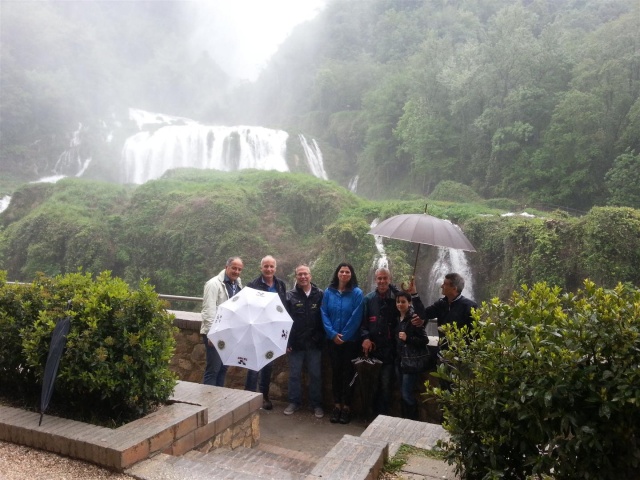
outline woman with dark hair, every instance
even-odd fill
[[[332,390],[334,402],[334,408],[330,419],[331,423],[349,424],[351,417],[351,404],[352,390],[350,383],[354,375],[354,368],[352,360],[358,356],[360,349],[359,328],[362,320],[363,304],[363,292],[358,286],[357,279],[353,266],[348,263],[344,262],[339,264],[335,271],[331,282],[324,293],[321,310],[324,327],[329,343],[329,353],[332,371]]]

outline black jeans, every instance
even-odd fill
[[[355,342],[348,341],[340,345],[335,344],[332,340],[329,344],[329,353],[332,371],[332,391],[334,404],[339,404],[350,408],[352,398],[353,386],[351,385],[355,372],[354,366],[351,360],[358,357],[360,350],[360,345]]]

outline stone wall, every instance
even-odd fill
[[[178,374],[180,380],[197,383],[202,382],[205,364],[205,347],[200,333],[201,319],[200,313],[187,312],[170,310],[176,317],[174,324],[179,330],[176,336],[176,350],[170,365],[172,370]],[[269,395],[272,400],[288,402],[287,394],[288,388],[288,361],[286,355],[280,357],[273,361],[273,370]],[[328,354],[323,351],[323,395],[325,411],[330,412],[332,407],[331,382],[331,372]],[[238,367],[229,367],[226,378],[225,387],[229,388],[244,389],[246,369]],[[420,420],[440,423],[440,414],[433,400],[424,403],[420,398]],[[368,394],[361,389],[356,387],[353,409],[356,413],[361,412],[362,398]],[[398,387],[394,400],[391,413],[396,416],[400,416],[400,392]],[[428,379],[433,384],[438,380],[425,373],[421,385],[421,391],[424,391],[423,383]],[[303,402],[308,406],[307,389],[303,387]],[[308,379],[303,375],[303,383],[307,383]]]

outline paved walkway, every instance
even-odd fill
[[[331,424],[327,415],[319,420],[308,410],[301,410],[290,416],[283,415],[284,403],[276,402],[272,411],[260,410],[260,441],[257,448],[224,449],[204,455],[194,452],[179,456],[160,454],[146,464],[142,462],[124,474],[117,474],[54,454],[10,444],[0,444],[0,479],[27,479],[64,478],[70,480],[109,478],[118,479],[135,478],[139,480],[189,480],[218,478],[313,479],[341,479],[345,478],[375,480],[385,457],[393,457],[402,443],[430,450],[438,439],[446,437],[446,432],[438,425],[380,416],[368,426],[357,420],[347,425]],[[435,479],[456,480],[453,468],[441,461],[419,455],[412,455],[398,474],[398,478],[411,479]],[[35,462],[23,461],[31,457]]]
[[[439,438],[446,438],[447,434],[441,426],[391,417],[378,417],[369,425],[357,420],[347,425],[331,424],[327,415],[322,419],[316,419],[311,411],[302,409],[287,417],[282,412],[287,404],[274,401],[274,410],[268,411],[261,410],[261,444],[274,444],[285,448],[318,456],[325,456],[346,435],[381,440],[389,443],[389,457],[394,456],[403,443],[423,449],[432,449]],[[407,462],[397,475],[401,478],[412,480],[429,479],[452,480],[458,479],[454,467],[441,460],[419,455],[410,455]]]

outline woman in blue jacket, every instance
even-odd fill
[[[330,418],[331,423],[349,424],[351,417],[351,407],[352,389],[350,383],[354,375],[354,368],[352,360],[358,356],[360,351],[359,328],[362,320],[363,304],[363,292],[358,286],[356,275],[353,266],[343,261],[336,269],[331,282],[324,294],[321,309],[324,328],[329,342],[329,353],[332,370],[332,390],[334,402],[334,409]]]

